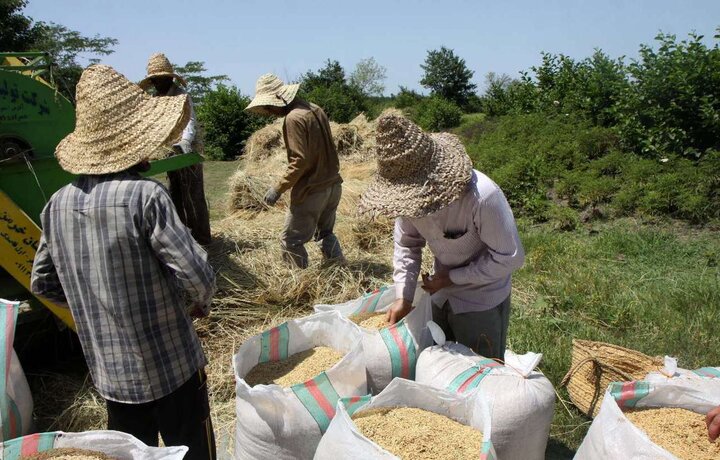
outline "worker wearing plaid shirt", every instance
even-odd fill
[[[158,445],[158,431],[166,445],[185,445],[191,448],[187,458],[215,458],[215,447],[210,418],[204,368],[206,360],[188,312],[192,310],[206,312],[215,288],[214,273],[207,260],[207,255],[180,220],[166,189],[157,182],[139,177],[137,166],[122,172],[97,176],[82,175],[51,197],[41,216],[43,231],[33,267],[31,287],[33,292],[66,303],[71,310],[92,378],[100,394],[108,401],[108,428],[131,433],[149,445]]]

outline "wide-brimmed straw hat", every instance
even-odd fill
[[[254,98],[244,110],[264,114],[263,107],[269,106],[284,107],[290,104],[295,98],[299,88],[299,84],[284,84],[283,81],[273,74],[268,73],[259,77],[256,83],[256,94]]]
[[[58,144],[55,154],[62,168],[70,173],[92,175],[113,173],[127,169],[154,155],[160,150],[169,148],[171,141],[177,137],[189,121],[190,112],[187,95],[160,97],[152,97],[112,68],[104,65],[94,65],[87,68],[82,74],[76,88],[76,128]]]
[[[151,81],[153,78],[166,77],[170,77],[174,78],[183,86],[187,86],[186,80],[181,76],[175,73],[172,65],[166,56],[162,53],[155,53],[149,57],[147,68],[147,76],[138,84],[141,88],[146,89],[151,86]]]
[[[472,177],[472,164],[458,136],[447,133],[426,133],[408,119],[398,114],[382,115],[378,120],[376,131],[376,152],[378,169],[370,185],[361,198],[359,206],[359,212],[396,217],[406,217],[417,218],[426,216],[443,208],[462,196],[467,190]]]

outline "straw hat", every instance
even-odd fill
[[[299,88],[299,84],[292,84],[286,85],[275,75],[268,73],[259,77],[256,83],[256,95],[249,105],[244,109],[248,111],[265,114],[261,107],[270,106],[283,107],[291,103],[295,98]]]
[[[472,164],[459,138],[447,133],[439,133],[427,134],[405,117],[392,113],[379,117],[377,125],[376,151],[378,167],[375,177],[362,197],[359,206],[360,213],[371,213],[394,217],[423,217],[439,210],[462,196],[467,190],[472,177]]]
[[[166,56],[162,53],[155,53],[149,57],[147,68],[147,76],[138,84],[141,88],[146,89],[151,86],[151,78],[162,77],[173,77],[183,86],[187,86],[186,80],[182,77],[174,72],[174,68]]]
[[[152,97],[109,66],[94,65],[87,68],[82,74],[76,89],[76,128],[58,144],[55,154],[62,168],[72,174],[107,174],[122,171],[141,162],[169,145],[171,140],[178,136],[189,120],[188,95],[161,97]]]

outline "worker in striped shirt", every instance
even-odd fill
[[[53,195],[41,214],[43,231],[32,269],[31,291],[69,305],[93,382],[107,403],[108,429],[128,432],[150,446],[157,446],[159,433],[165,445],[190,447],[186,459],[215,459],[215,448],[204,368],[207,362],[190,315],[206,315],[215,289],[214,273],[205,252],[182,223],[165,188],[156,181],[142,178],[139,173],[150,168],[147,160],[156,150],[167,147],[187,123],[189,105],[186,94],[155,99],[108,66],[94,65],[84,71],[77,86],[77,117],[75,130],[60,142],[55,153],[62,168],[79,177]]]

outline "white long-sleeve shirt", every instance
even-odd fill
[[[396,218],[394,233],[394,279],[397,295],[412,302],[421,268],[422,251],[427,243],[435,257],[434,264],[434,273],[448,273],[453,286],[442,289],[433,295],[433,303],[441,306],[448,300],[454,314],[487,310],[500,304],[511,292],[511,273],[524,264],[524,252],[510,207],[500,188],[484,174],[474,170],[469,191],[465,195],[439,211],[421,218]]]

